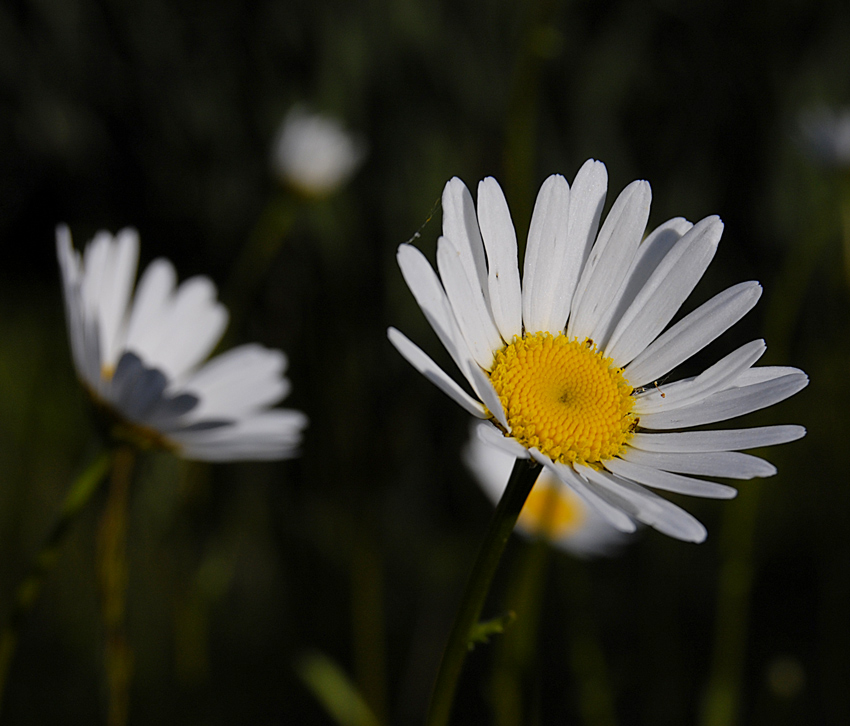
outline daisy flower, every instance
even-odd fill
[[[628,537],[609,524],[593,507],[589,507],[568,485],[544,469],[538,477],[523,507],[516,526],[519,532],[530,538],[544,538],[557,548],[580,558],[614,554]],[[464,450],[464,460],[490,501],[496,505],[504,492],[515,458],[505,451],[489,446],[474,430]]]
[[[295,456],[307,418],[299,411],[270,408],[287,396],[291,386],[284,374],[288,362],[284,353],[254,344],[239,346],[204,363],[223,334],[229,317],[226,308],[216,300],[216,289],[211,280],[199,275],[178,285],[174,265],[162,258],[150,263],[133,292],[139,256],[139,238],[135,230],[126,229],[113,236],[106,232],[98,233],[81,254],[73,248],[69,229],[61,225],[57,230],[57,252],[61,270],[70,343],[77,375],[98,409],[107,416],[113,435],[145,448],[155,446],[173,450],[183,458],[210,461],[281,459]]]
[[[276,174],[285,182],[304,195],[312,197],[324,197],[333,193],[351,177],[365,158],[365,147],[363,142],[348,132],[337,119],[308,111],[300,106],[296,106],[286,116],[282,122],[273,145],[272,166]]]
[[[657,383],[743,317],[756,303],[762,291],[758,282],[744,282],[723,291],[668,328],[673,317],[703,275],[716,250],[724,225],[715,215],[693,224],[680,217],[667,221],[643,239],[650,208],[650,187],[646,181],[634,181],[618,196],[600,229],[601,213],[608,185],[605,165],[590,159],[580,169],[571,188],[562,176],[550,176],[541,187],[531,221],[521,284],[517,259],[517,241],[508,206],[497,182],[490,177],[479,183],[477,209],[469,191],[457,177],[448,182],[443,193],[443,233],[437,245],[437,275],[419,249],[404,243],[397,252],[401,271],[418,304],[475,395],[470,395],[425,353],[394,327],[388,331],[391,342],[415,368],[481,421],[477,435],[516,458],[531,458],[574,490],[616,528],[632,533],[636,520],[682,540],[702,542],[707,530],[692,516],[651,490],[660,490],[714,498],[731,498],[737,493],[731,486],[699,478],[706,475],[742,479],[774,475],[773,465],[740,450],[788,442],[805,435],[801,426],[773,426],[733,430],[691,431],[687,429],[734,418],[776,403],[801,390],[809,381],[803,372],[789,367],[755,367],[766,346],[760,339],[744,345],[694,377],[661,384]]]

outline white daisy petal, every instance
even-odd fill
[[[198,276],[187,280],[179,286],[160,324],[159,334],[155,342],[151,344],[147,352],[148,360],[172,377],[182,376],[209,355],[221,337],[227,325],[228,314],[224,306],[216,301],[216,287],[209,278]]]
[[[198,396],[201,403],[191,414],[192,421],[208,418],[243,416],[259,409],[275,405],[287,396],[291,387],[284,375],[287,365],[287,358],[281,351],[268,349],[256,344],[247,344],[218,355],[205,364],[182,384],[182,389]]]
[[[469,279],[478,281],[478,286],[482,291],[489,307],[488,275],[484,244],[479,229],[474,202],[466,185],[456,176],[446,184],[442,196],[443,220],[443,235],[456,242],[462,263]]]
[[[537,479],[517,523],[517,529],[521,534],[548,539],[555,547],[578,557],[585,557],[615,554],[619,545],[626,543],[624,534],[610,525],[591,507],[585,504],[579,495],[547,469],[543,469]],[[504,492],[517,456],[528,458],[529,452],[517,442],[505,437],[492,424],[479,422],[472,425],[470,439],[463,451],[463,459],[493,505],[497,505]],[[502,442],[512,442],[516,449],[504,450]],[[540,501],[545,502],[545,509],[541,506]]]
[[[648,452],[628,447],[621,454],[622,459],[633,463],[666,471],[679,473],[740,479],[750,479],[756,477],[768,477],[776,474],[776,468],[767,461],[751,455],[733,451],[721,452]]]
[[[582,467],[581,471],[587,478],[612,497],[612,501],[620,500],[620,506],[629,511],[630,507],[635,518],[669,536],[685,541],[699,543],[705,540],[707,532],[704,526],[690,514],[668,501],[626,479],[618,478],[604,472],[596,471],[589,467]]]
[[[488,177],[478,184],[478,218],[488,260],[488,286],[493,317],[503,340],[509,343],[516,336],[522,336],[522,301],[517,259],[517,240],[509,209],[503,193],[495,179]]]
[[[621,458],[614,458],[604,462],[606,469],[619,476],[656,489],[705,498],[724,499],[734,498],[737,494],[737,490],[727,485],[714,482],[701,480],[638,463]]]
[[[637,530],[635,522],[622,508],[612,502],[608,493],[591,487],[584,478],[577,473],[572,467],[553,461],[535,449],[531,449],[531,454],[534,459],[551,471],[562,481],[573,489],[587,504],[595,509],[608,523],[620,532],[631,533]]]
[[[439,280],[428,262],[420,251],[411,245],[404,244],[399,247],[397,257],[404,277],[427,319],[456,364],[467,380],[475,393],[483,400],[491,387],[488,381],[482,385],[482,375],[478,364],[475,360],[459,327],[454,313]]]
[[[699,351],[737,322],[754,307],[761,295],[762,289],[757,282],[745,282],[729,288],[711,299],[685,317],[660,336],[626,366],[624,373],[633,386],[640,387],[660,378]]]
[[[469,270],[463,263],[459,245],[447,237],[442,237],[438,240],[437,263],[441,279],[459,327],[474,358],[482,368],[488,370],[492,366],[493,352],[502,347],[503,343],[488,306],[478,280],[469,276]]]
[[[479,418],[485,418],[487,414],[482,404],[472,398],[452,379],[425,353],[398,330],[391,327],[388,331],[388,337],[390,341],[403,357],[430,381],[453,399],[471,414]]]
[[[572,295],[564,279],[564,272],[573,272],[576,280],[583,260],[577,265],[571,265],[568,260],[567,234],[569,223],[569,209],[570,187],[561,175],[552,175],[543,184],[538,194],[531,220],[524,260],[522,290],[523,320],[526,330],[560,332],[563,328],[567,318],[566,314],[553,320],[553,312],[564,305],[556,305],[557,295]]]
[[[701,278],[715,254],[723,229],[722,222],[716,217],[710,217],[701,221],[685,234],[663,259],[629,308],[621,318],[604,350],[604,355],[613,359],[615,364],[622,367],[636,357],[667,325]]]
[[[167,442],[183,446],[181,453],[188,458],[216,461],[243,459],[280,459],[295,455],[307,419],[299,412],[268,408],[287,396],[290,386],[285,376],[286,358],[283,353],[251,345],[235,349],[193,372],[220,338],[227,320],[227,311],[216,299],[215,286],[205,277],[192,278],[175,290],[176,274],[170,262],[158,259],[145,270],[130,304],[138,256],[138,233],[128,229],[115,236],[100,232],[80,256],[73,248],[67,227],[57,228],[57,254],[61,268],[71,346],[76,370],[99,409],[108,409],[109,431],[117,440],[162,447]]]
[[[785,366],[760,366],[746,369],[734,380],[734,386],[739,387],[746,386],[771,381],[781,377],[803,373],[796,368]]]
[[[403,244],[398,248],[397,258],[404,279],[428,321],[460,370],[465,373],[469,361],[473,360],[468,346],[461,333],[444,290],[436,274],[420,250],[408,244]]]
[[[478,422],[475,426],[475,435],[483,442],[490,446],[501,450],[504,454],[509,456],[513,459],[519,458],[528,459],[530,455],[527,449],[514,439],[506,436],[490,422]]]
[[[495,416],[497,421],[506,429],[510,429],[507,421],[506,414],[498,395],[486,374],[475,364],[470,362],[467,368],[466,374],[472,380],[474,389],[486,408]]]
[[[91,315],[97,315],[100,311],[100,303],[104,283],[111,273],[110,262],[113,239],[111,235],[106,232],[100,231],[85,248],[82,259],[82,273],[81,288],[84,310]]]
[[[607,192],[607,170],[604,163],[590,159],[584,163],[575,178],[570,195],[569,226],[567,236],[564,267],[560,290],[555,295],[555,304],[549,326],[540,330],[556,333],[562,332],[574,306],[574,298],[581,274],[595,241]]]
[[[559,175],[549,176],[539,192],[531,222],[525,256],[523,284],[523,318],[526,331],[549,332],[556,335],[564,331],[579,276],[593,244],[601,215],[607,188],[607,171],[601,162],[589,160],[579,170],[571,190],[566,181]]]
[[[668,411],[640,416],[640,427],[661,430],[692,427],[731,419],[775,404],[793,395],[803,389],[808,383],[808,378],[801,371],[763,382],[741,387],[735,387],[715,393],[702,400],[681,408]]]
[[[152,262],[143,273],[136,289],[132,310],[128,324],[125,347],[137,353],[144,359],[150,359],[150,353],[158,345],[159,326],[166,314],[170,300],[177,282],[177,274],[172,264],[167,260],[160,258]]]
[[[102,344],[103,364],[111,367],[116,363],[128,305],[137,269],[139,252],[139,241],[137,231],[130,229],[124,229],[116,236],[107,256],[106,270],[97,303]]]
[[[267,410],[229,426],[221,426],[205,430],[177,432],[170,437],[180,448],[182,458],[209,461],[266,460],[275,460],[297,456],[303,429],[308,425],[307,417],[299,411],[283,409]]]
[[[595,341],[600,348],[607,346],[614,328],[646,285],[659,265],[674,246],[694,225],[683,218],[674,218],[666,222],[654,230],[639,246],[631,267],[626,276],[624,286],[616,305],[610,307],[598,326],[599,331]]]
[[[509,441],[491,424],[483,422],[474,422],[469,442],[463,449],[462,456],[467,466],[476,476],[487,496],[495,506],[498,503],[505,489],[514,465],[516,461],[516,457],[497,443],[497,436],[505,441]],[[480,433],[489,428],[494,429],[496,436],[484,438],[487,434]],[[520,446],[525,454],[524,458],[529,458],[527,450]]]
[[[667,433],[637,433],[628,441],[631,447],[645,451],[666,452],[713,452],[743,450],[786,443],[802,438],[806,432],[804,427],[796,425],[779,425],[744,429]]]
[[[734,385],[741,374],[755,363],[767,349],[763,340],[758,340],[744,345],[725,357],[696,377],[656,387],[636,396],[634,412],[642,417],[648,414],[671,411],[704,399],[711,394]]]
[[[84,322],[80,292],[80,254],[73,249],[69,227],[61,225],[56,228],[56,247],[62,278],[67,328],[75,366],[84,378],[85,358],[84,352],[85,344]]]
[[[649,212],[651,193],[648,183],[639,180],[627,186],[615,202],[605,221],[587,260],[577,287],[567,328],[568,335],[580,340],[594,337],[598,325],[611,305],[616,305],[623,281],[630,267],[642,238]]]

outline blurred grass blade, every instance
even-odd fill
[[[296,664],[296,670],[302,681],[340,726],[380,726],[380,723],[353,683],[341,668],[333,660],[321,653],[312,651],[303,655]]]
[[[111,465],[112,452],[103,450],[72,484],[65,498],[58,518],[49,532],[42,547],[25,577],[16,590],[8,623],[0,634],[0,706],[2,706],[3,696],[11,662],[16,649],[19,629],[23,620],[39,597],[46,577],[58,559],[60,545],[76,516],[90,499],[105,477]]]

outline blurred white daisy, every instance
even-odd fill
[[[275,173],[284,181],[306,196],[323,197],[332,193],[349,180],[365,157],[365,146],[362,141],[347,131],[337,119],[308,111],[300,106],[295,106],[285,117],[280,127],[273,145],[272,164]]]
[[[403,243],[397,255],[403,276],[421,308],[476,396],[471,396],[396,328],[389,329],[389,339],[412,365],[482,422],[478,435],[514,457],[532,458],[570,486],[621,532],[635,531],[635,519],[676,538],[699,542],[707,531],[694,517],[645,487],[706,497],[732,498],[733,487],[693,477],[697,475],[747,479],[776,473],[771,463],[739,451],[796,440],[806,432],[801,426],[774,426],[739,430],[679,431],[736,417],[775,404],[802,389],[809,381],[803,372],[789,367],[753,367],[766,348],[761,339],[745,345],[695,377],[659,385],[655,383],[734,324],[755,305],[762,291],[758,282],[745,282],[726,289],[664,331],[701,277],[715,253],[724,225],[713,215],[695,225],[681,218],[669,220],[643,239],[650,208],[650,187],[646,181],[634,181],[621,193],[598,230],[607,188],[605,165],[589,159],[577,174],[572,189],[562,176],[551,176],[542,186],[533,212],[520,284],[515,230],[499,183],[490,177],[479,183],[477,211],[470,193],[458,178],[450,180],[443,193],[443,232],[437,247],[438,276],[418,248]]]
[[[98,233],[81,254],[73,248],[69,229],[61,225],[57,230],[57,252],[62,275],[67,320],[73,360],[79,378],[97,406],[108,417],[113,434],[143,447],[165,447],[188,459],[219,461],[250,459],[281,459],[295,456],[307,418],[299,411],[270,408],[287,396],[291,386],[284,374],[288,362],[284,353],[254,344],[239,346],[204,363],[223,334],[229,315],[216,299],[216,288],[209,278],[196,276],[178,285],[174,266],[165,259],[156,259],[146,269],[133,293],[139,254],[139,240],[136,231],[127,228],[114,237],[106,232]]]
[[[844,108],[837,112],[825,106],[802,111],[799,116],[799,126],[805,150],[818,162],[827,166],[844,167],[850,165],[850,108]]]
[[[538,477],[521,511],[517,524],[518,531],[529,537],[545,539],[558,548],[580,558],[614,554],[629,537],[610,525],[594,508],[589,506],[565,483],[544,468]],[[475,427],[464,451],[464,460],[491,502],[496,505],[504,492],[515,459],[511,454],[489,445],[476,434]]]

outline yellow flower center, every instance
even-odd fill
[[[517,339],[496,354],[490,378],[504,408],[511,435],[527,448],[536,448],[555,461],[593,465],[616,456],[631,437],[638,420],[630,412],[633,405],[632,388],[622,374],[622,369],[613,367],[612,359],[603,357],[591,340],[580,342],[562,334],[534,333]]]
[[[585,510],[577,496],[558,483],[551,484],[544,473],[536,482],[525,503],[519,517],[519,524],[532,534],[541,536],[553,541],[580,529],[585,519]]]

